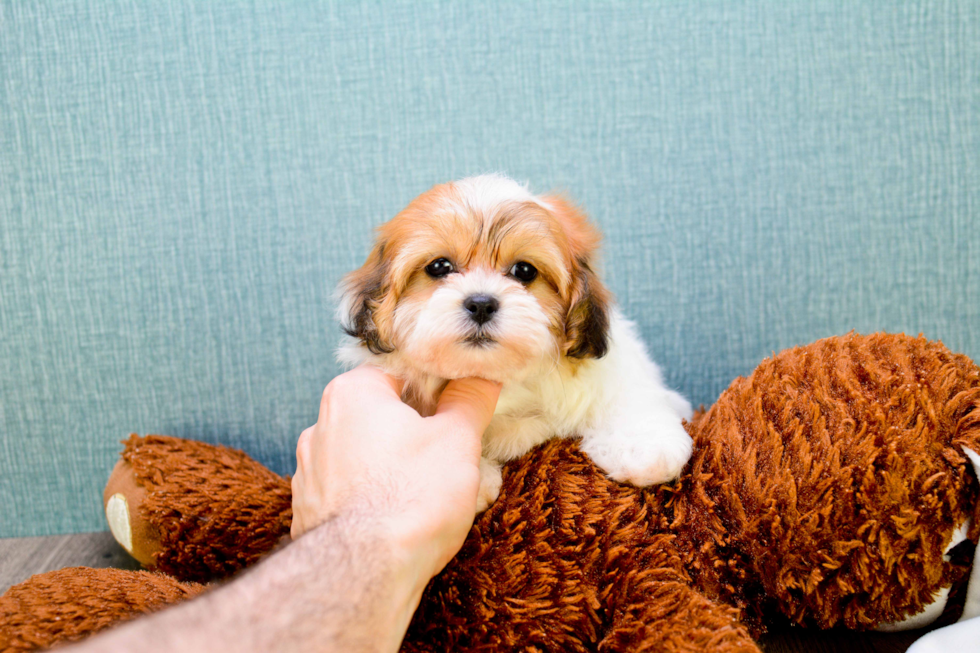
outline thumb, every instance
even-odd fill
[[[449,381],[441,395],[435,413],[436,417],[451,417],[460,421],[474,430],[480,436],[490,423],[501,389],[501,384],[478,378],[466,378]]]

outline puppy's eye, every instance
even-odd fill
[[[523,283],[529,283],[535,279],[538,273],[537,269],[529,263],[522,261],[520,261],[513,266],[510,271],[510,274]]]
[[[453,265],[447,258],[438,258],[430,263],[425,267],[425,271],[430,277],[437,278],[443,277],[450,273],[456,271]]]

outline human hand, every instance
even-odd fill
[[[297,470],[293,480],[293,519],[291,533],[294,539],[332,517],[343,517],[354,528],[364,525],[383,528],[398,553],[409,556],[429,578],[443,568],[462,545],[476,513],[482,435],[490,421],[501,386],[481,379],[451,380],[441,395],[435,415],[424,418],[400,399],[402,383],[374,367],[361,366],[332,380],[323,393],[317,423],[303,432],[297,446]]]

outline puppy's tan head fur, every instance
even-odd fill
[[[341,320],[346,331],[372,353],[400,358],[402,367],[411,367],[424,374],[446,378],[474,376],[506,381],[535,362],[563,356],[574,359],[603,357],[607,349],[609,294],[592,269],[600,235],[574,203],[557,196],[536,197],[514,181],[498,175],[487,175],[438,185],[418,197],[390,221],[379,228],[376,243],[363,266],[345,277],[342,283]]]

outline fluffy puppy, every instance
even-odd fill
[[[659,368],[650,359],[631,322],[613,308],[610,295],[593,270],[600,235],[579,209],[562,197],[533,195],[523,186],[501,175],[485,175],[439,185],[419,196],[390,221],[379,228],[376,244],[362,267],[346,276],[340,286],[340,319],[348,336],[337,357],[349,366],[368,361],[405,380],[403,399],[424,415],[431,415],[446,380],[474,376],[502,382],[503,386],[493,419],[484,435],[478,510],[484,510],[499,494],[501,463],[523,454],[550,437],[581,436],[583,449],[612,479],[643,486],[675,479],[691,455],[692,443],[681,422],[691,416],[690,403],[664,385]]]

